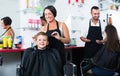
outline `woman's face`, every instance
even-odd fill
[[[3,29],[6,29],[6,27],[3,20],[1,20],[1,25]]]
[[[45,18],[48,23],[52,22],[55,18],[53,14],[49,9],[45,9],[44,14],[45,14]]]

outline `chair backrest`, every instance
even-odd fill
[[[74,63],[70,62],[67,62],[64,66],[64,76],[77,76],[77,67]]]

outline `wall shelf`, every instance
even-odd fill
[[[26,27],[21,27],[19,28],[15,28],[18,29],[23,29],[24,31],[27,30],[39,30],[40,28],[38,26],[38,28]]]

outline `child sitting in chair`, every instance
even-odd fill
[[[35,41],[35,44],[37,44],[33,47],[27,48],[24,52],[22,59],[21,66],[22,71],[21,72],[21,76],[63,76],[63,71],[61,58],[59,53],[57,49],[52,48],[48,46],[49,44],[48,37],[44,32],[40,32],[38,33],[33,37]]]

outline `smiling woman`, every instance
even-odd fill
[[[44,8],[43,13],[43,18],[44,16],[48,24],[45,26],[44,25],[45,29],[44,30],[48,36],[52,36],[64,43],[67,44],[70,42],[70,38],[69,31],[67,25],[63,22],[58,21],[54,18],[57,16],[57,11],[55,7],[51,5],[48,5],[48,6]]]

